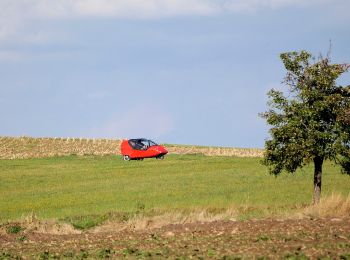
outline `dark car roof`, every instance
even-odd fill
[[[146,141],[150,139],[140,138],[135,138],[133,139],[129,139],[129,141]]]

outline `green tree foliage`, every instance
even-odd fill
[[[266,141],[263,163],[269,167],[270,173],[277,175],[284,170],[291,173],[313,161],[315,167],[314,178],[314,194],[313,203],[319,203],[321,189],[322,167],[324,160],[332,160],[341,165],[344,173],[350,174],[350,86],[344,87],[336,85],[337,78],[349,69],[350,64],[331,64],[329,55],[316,59],[307,51],[295,52],[282,53],[280,57],[287,71],[284,82],[288,88],[288,93],[286,97],[283,92],[272,89],[268,94],[269,100],[268,104],[270,109],[260,115],[273,127],[270,128],[271,139]]]

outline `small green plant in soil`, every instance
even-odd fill
[[[20,236],[16,238],[17,241],[22,242],[28,239],[27,238],[26,236]]]
[[[22,231],[23,229],[21,226],[17,225],[13,225],[12,227],[12,225],[8,227],[7,228],[6,230],[8,234],[16,234]]]
[[[108,248],[107,249],[103,249],[99,250],[98,255],[99,258],[110,258],[114,253],[114,251]]]
[[[85,216],[80,216],[69,218],[66,219],[66,221],[70,223],[76,228],[82,230],[88,229],[99,225],[108,219],[109,218],[105,215],[100,215],[102,216],[96,215],[89,215]]]

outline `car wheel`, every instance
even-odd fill
[[[130,156],[128,155],[124,155],[123,158],[124,161],[129,161],[130,160]]]
[[[163,160],[164,159],[164,155],[159,155],[161,156],[157,156],[156,159]]]

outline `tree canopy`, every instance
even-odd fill
[[[280,57],[287,71],[284,82],[288,89],[288,96],[281,91],[271,89],[268,94],[269,100],[269,110],[260,115],[266,119],[268,124],[272,126],[270,130],[271,138],[265,142],[265,154],[263,163],[269,167],[270,173],[277,175],[284,170],[291,173],[313,161],[315,167],[314,182],[314,204],[319,201],[321,189],[322,164],[324,160],[331,160],[341,165],[344,173],[350,174],[350,86],[344,87],[337,85],[336,81],[338,77],[349,69],[350,64],[331,64],[329,55],[316,59],[309,53],[305,51],[293,52],[282,53]]]

